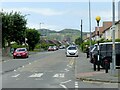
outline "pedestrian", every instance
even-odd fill
[[[86,55],[88,59],[89,57],[89,48],[90,47],[86,46]]]

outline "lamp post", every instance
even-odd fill
[[[27,43],[26,43],[28,39],[26,37],[26,29],[25,31],[25,46],[27,49]],[[25,14],[24,17],[28,16],[29,15],[31,14]]]
[[[40,37],[40,51],[41,51],[42,39],[41,40],[42,36],[41,34]],[[42,29],[41,25],[45,23],[40,22],[40,31]]]
[[[97,25],[97,34],[98,38],[97,45],[98,43],[97,48],[98,53],[97,60],[97,66],[98,66],[97,70],[100,71],[100,54],[99,50],[100,52],[99,40],[100,36],[99,38],[100,34],[99,33],[99,23],[101,19],[101,17],[99,16],[96,17]]]
[[[81,21],[81,26],[80,24],[81,28],[81,44],[83,44],[83,39],[82,36],[83,38],[82,31],[82,18]],[[82,46],[82,52],[83,50],[83,45]]]

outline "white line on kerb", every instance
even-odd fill
[[[13,77],[17,77],[21,74],[16,74],[18,75],[11,76]]]

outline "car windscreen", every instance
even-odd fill
[[[69,47],[68,50],[76,50],[76,47]]]
[[[26,49],[17,49],[16,52],[26,51]]]

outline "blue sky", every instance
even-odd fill
[[[15,2],[11,1],[13,2],[2,2],[1,6],[3,10],[3,11],[10,12],[13,10],[14,11],[20,11],[23,15],[27,15],[26,18],[28,21],[27,26],[31,28],[36,28],[36,29],[40,28],[40,23],[44,23],[41,26],[41,28],[44,28],[59,31],[66,28],[79,29],[80,31],[80,21],[82,18],[83,22],[83,31],[88,32],[89,32],[89,21],[88,14],[88,2]],[[110,2],[91,2],[91,10],[92,24],[91,28],[92,32],[93,30],[96,25],[95,17],[97,16],[101,16],[100,26],[101,24],[102,26],[102,22],[105,21],[112,21],[112,3]],[[118,14],[117,6],[117,2],[116,5],[116,20],[117,18],[117,12]]]

